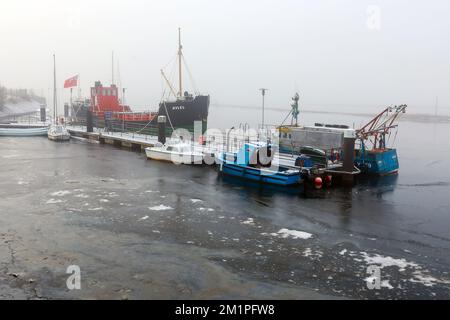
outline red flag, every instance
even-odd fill
[[[73,77],[66,80],[65,80],[64,84],[64,88],[69,88],[76,87],[78,83],[78,75],[77,75]]]

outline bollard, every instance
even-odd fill
[[[93,116],[91,111],[89,109],[87,112],[86,122],[87,130],[88,133],[93,132]]]
[[[42,122],[46,122],[46,107],[45,105],[41,105],[40,108],[40,121]]]
[[[353,175],[352,173],[354,169],[355,147],[356,134],[354,129],[348,129],[344,131],[344,142],[343,167],[343,171],[348,174],[344,174],[343,179],[345,184],[353,184]]]
[[[158,142],[165,144],[166,142],[166,116],[158,116]]]

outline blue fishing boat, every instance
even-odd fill
[[[245,143],[241,149],[236,153],[224,152],[218,154],[219,171],[225,174],[262,183],[273,184],[283,186],[290,186],[298,184],[302,182],[300,170],[290,168],[276,165],[272,165],[274,153],[271,145],[265,144],[249,143]]]
[[[355,164],[364,174],[368,174],[385,175],[394,174],[398,173],[399,167],[399,163],[397,154],[396,149],[381,149],[379,150],[375,149],[373,150],[357,150],[355,160]]]
[[[355,165],[360,169],[363,174],[378,175],[388,175],[398,173],[399,167],[398,155],[396,149],[387,147],[387,142],[390,141],[389,137],[393,129],[397,129],[398,125],[395,122],[401,114],[406,112],[407,105],[398,105],[400,106],[388,107],[375,117],[367,124],[357,131],[357,136],[360,146],[355,151]],[[393,140],[395,141],[395,136]]]

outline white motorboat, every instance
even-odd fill
[[[71,137],[69,133],[64,125],[56,124],[50,126],[47,133],[49,139],[53,141],[66,141],[70,140],[70,136]]]
[[[194,146],[186,143],[170,144],[164,144],[158,143],[153,147],[147,147],[145,150],[147,158],[155,160],[170,161],[176,164],[203,164],[203,153],[194,150]]]

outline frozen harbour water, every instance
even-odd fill
[[[423,155],[413,155],[414,146],[403,144],[401,152],[402,169],[400,176],[364,181],[352,189],[337,188],[317,191],[296,189],[285,192],[252,186],[218,176],[214,169],[200,166],[187,167],[146,160],[145,155],[126,151],[108,146],[75,141],[65,144],[55,144],[43,138],[0,138],[0,188],[2,195],[0,206],[0,261],[0,298],[69,298],[160,299],[285,298],[289,299],[344,298],[368,299],[379,298],[420,298],[427,299],[450,298],[450,250],[448,176],[432,171],[449,165],[445,161],[433,164],[425,177],[413,170],[414,165]],[[71,265],[79,265],[81,272],[81,290],[68,291],[66,268]],[[381,273],[380,289],[370,289],[368,283],[374,280],[367,268],[375,266]]]

